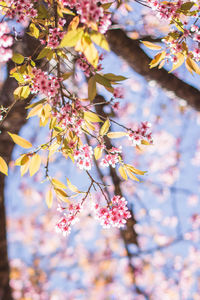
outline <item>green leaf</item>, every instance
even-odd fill
[[[24,61],[24,56],[18,53],[14,53],[12,59],[12,61],[16,63],[17,64],[22,64]]]
[[[97,92],[96,87],[96,83],[95,76],[92,76],[88,81],[88,98],[90,101],[94,101],[93,100],[95,97]]]
[[[192,8],[195,3],[193,2],[185,2],[187,3],[183,3],[180,8],[180,10],[188,11]]]
[[[48,56],[50,55],[50,57],[53,53],[53,52],[50,48],[44,47],[46,48],[43,48],[39,54],[36,59],[38,60]]]
[[[48,16],[48,12],[46,8],[42,3],[41,6],[40,4],[38,8],[37,6],[38,15],[38,19],[39,18],[43,19],[41,18],[47,18]]]
[[[98,83],[106,87],[110,87],[108,88],[112,87],[110,81],[104,77],[99,74],[95,74],[95,76],[94,76],[97,83]]]
[[[103,77],[111,81],[115,81],[113,82],[118,81],[122,81],[128,79],[125,77],[120,75],[116,75],[111,73],[107,73],[103,75]]]

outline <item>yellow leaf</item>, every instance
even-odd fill
[[[186,66],[188,70],[192,73],[193,71],[199,75],[200,75],[200,69],[198,65],[192,58],[188,57],[186,60]]]
[[[108,131],[110,126],[110,122],[108,118],[103,125],[100,130],[100,135],[102,136],[106,135]]]
[[[94,152],[95,159],[98,160],[100,157],[101,159],[102,154],[102,150],[101,147],[97,147],[99,146],[95,147]]]
[[[89,35],[88,34],[84,34],[82,37],[81,42],[79,42],[75,48],[76,51],[80,51],[83,52],[89,63],[95,68],[97,68],[98,62],[98,52],[94,45],[93,44]]]
[[[27,120],[28,119],[31,117],[36,116],[34,115],[39,115],[40,114],[43,107],[43,106],[41,103],[37,105],[30,110],[27,116]]]
[[[46,194],[45,201],[46,199],[46,203],[49,209],[50,207],[51,209],[53,202],[53,195],[51,187],[47,192]]]
[[[129,4],[125,3],[124,5],[127,11],[129,12],[133,11],[133,9]]]
[[[144,140],[143,141],[142,139],[141,144],[146,145],[151,145],[148,141]]]
[[[52,184],[57,188],[62,188],[66,189],[67,188],[62,182],[57,179],[53,178],[52,180]]]
[[[110,132],[106,135],[110,138],[118,138],[122,137],[127,136],[127,133],[125,132]]]
[[[130,178],[131,179],[139,182],[140,180],[128,169],[126,169],[127,173]]]
[[[28,85],[24,85],[26,86],[20,86],[17,88],[15,90],[13,94],[15,99],[22,99],[22,100],[27,98],[28,97],[30,93],[30,89]]]
[[[21,95],[22,100],[23,99],[29,98],[28,97],[30,94],[30,89],[28,85],[26,85],[22,87],[22,91],[20,97]]]
[[[160,69],[164,66],[165,62],[165,60],[161,61],[158,67],[158,69]]]
[[[0,172],[6,175],[8,175],[8,168],[7,164],[4,159],[0,156]]]
[[[13,94],[15,99],[20,99],[21,98],[22,88],[20,85],[19,87],[18,87],[15,89]]]
[[[128,176],[127,176],[125,168],[122,166],[120,166],[118,170],[119,170],[119,172],[123,179],[127,180],[128,178]]]
[[[143,175],[147,172],[146,171],[142,171],[133,167],[132,165],[126,164],[125,167],[127,168],[132,172],[138,175]]]
[[[158,50],[162,49],[162,47],[153,43],[146,41],[142,41],[143,44],[148,48],[152,50]]]
[[[41,158],[39,154],[34,154],[31,159],[30,166],[29,165],[29,170],[30,176],[32,176],[39,170],[41,163]]]
[[[156,67],[165,57],[166,56],[166,52],[165,51],[161,51],[163,52],[157,54],[151,62],[150,64],[150,68]]]
[[[85,125],[86,129],[89,129],[93,131],[95,130],[95,126],[90,122],[86,120],[85,119],[85,123],[86,127]]]
[[[23,164],[21,166],[21,170],[20,168],[21,173],[21,177],[22,176],[28,171],[30,163],[30,160],[28,156],[25,156],[23,160],[24,160]]]
[[[32,144],[28,141],[18,135],[14,134],[11,134],[9,131],[8,133],[11,137],[14,142],[15,143],[20,146],[26,149],[28,149],[32,147]]]
[[[35,25],[34,23],[31,23],[29,27],[30,31],[30,33],[29,34],[37,39],[39,36],[39,30]]]
[[[84,29],[82,28],[78,28],[75,30],[71,30],[66,33],[59,47],[72,47],[76,45],[79,40],[81,40],[82,34],[83,36]]]
[[[68,27],[69,32],[71,30],[76,30],[79,24],[79,17],[77,16],[75,16],[70,23]]]
[[[97,114],[96,116],[96,114],[92,112],[91,112],[88,111],[84,112],[84,118],[86,121],[93,122],[102,122],[102,121],[98,116]]]
[[[173,64],[173,66],[171,70],[168,72],[170,73],[179,67],[184,63],[185,58],[183,54],[179,53],[178,52],[175,56],[177,57],[177,62]]]
[[[68,196],[62,189],[56,188],[54,189],[56,194],[59,199],[65,202],[71,203],[70,202],[68,198]]]
[[[64,14],[75,15],[72,11],[66,8],[62,8],[62,11]]]
[[[15,165],[17,166],[21,166],[26,163],[29,159],[28,155],[24,154],[23,154],[15,161]]]
[[[69,179],[67,177],[67,183],[70,190],[75,193],[79,193],[79,191],[77,187],[71,183]]]
[[[99,32],[92,32],[90,35],[91,38],[93,42],[102,48],[108,51],[110,50],[109,45],[104,35]]]

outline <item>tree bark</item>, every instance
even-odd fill
[[[160,69],[156,68],[150,69],[149,64],[151,60],[140,47],[140,43],[138,40],[134,40],[128,37],[124,31],[120,29],[117,29],[108,31],[107,38],[110,45],[111,50],[115,53],[123,58],[129,65],[135,71],[139,74],[143,76],[147,81],[154,80],[164,89],[172,92],[178,97],[183,99],[191,106],[198,111],[200,110],[200,91],[179,79],[174,75],[167,72],[164,68]]]
[[[5,176],[0,172],[0,300],[11,300],[12,296],[11,289],[9,285],[9,267],[7,249],[6,224],[5,200],[4,196]],[[14,109],[10,111],[7,117],[0,128],[1,132],[0,137],[0,154],[8,164],[11,159],[14,144],[13,142],[7,133],[7,131],[14,133],[18,133],[21,128],[26,122],[26,111],[25,107],[27,104],[27,102],[19,100],[14,107]],[[13,92],[17,86],[16,80],[8,77],[1,89],[0,94],[0,106],[8,107],[14,102],[13,96]],[[34,50],[38,45],[38,41],[29,36],[25,34],[24,38],[19,42],[14,45],[14,51],[21,53],[25,56],[31,56]],[[8,73],[15,65],[11,62],[7,63]]]

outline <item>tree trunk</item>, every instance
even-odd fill
[[[0,172],[0,300],[8,300],[12,299],[11,289],[9,285],[9,267],[7,249],[6,224],[5,200],[4,196],[5,176]],[[0,128],[1,132],[0,137],[0,154],[8,164],[11,159],[12,152],[13,150],[14,144],[7,132],[18,133],[21,128],[26,122],[26,111],[25,106],[27,105],[27,101],[19,100],[15,105],[13,110],[10,111],[7,117]],[[17,86],[16,80],[8,77],[1,89],[0,94],[0,106],[8,107],[14,102],[13,96],[13,92]],[[14,51],[21,53],[25,56],[31,56],[31,55],[38,45],[38,41],[29,36],[25,34],[22,41],[18,42],[14,45]],[[7,66],[8,68],[8,73],[14,66],[13,62],[9,62]]]

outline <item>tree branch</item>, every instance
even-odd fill
[[[200,91],[179,79],[173,74],[169,74],[166,70],[154,68],[152,69],[149,68],[149,64],[151,60],[140,47],[140,43],[139,40],[134,40],[128,37],[124,31],[120,29],[110,30],[107,35],[107,38],[110,45],[112,51],[123,58],[129,65],[132,68],[139,74],[143,76],[147,81],[154,80],[159,84],[162,88],[172,92],[178,97],[183,99],[191,106],[195,109],[199,111],[200,109]]]

